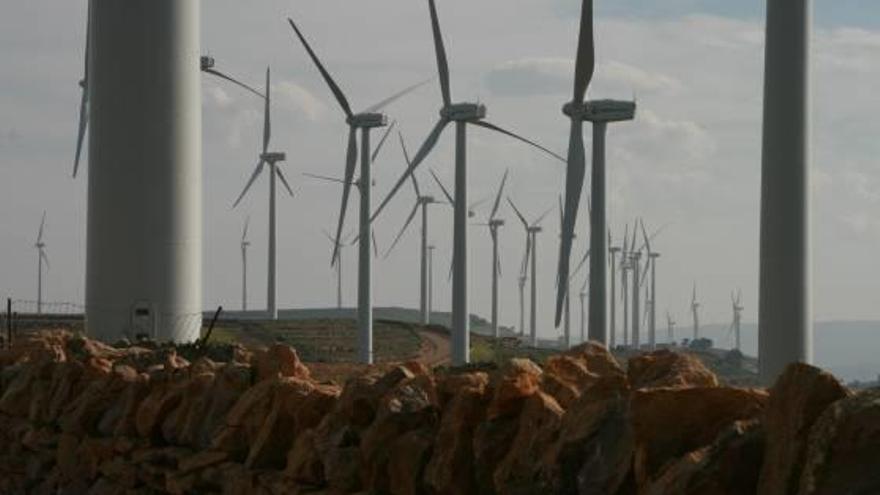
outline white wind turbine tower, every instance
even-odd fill
[[[420,210],[422,219],[420,253],[420,311],[421,323],[425,325],[429,324],[428,285],[428,243],[429,223],[428,208],[433,204],[439,203],[432,195],[423,195],[415,174],[410,176],[416,200],[412,209],[402,228],[385,255],[386,259],[395,248]],[[399,133],[400,143],[408,168],[411,162],[402,134]]]
[[[621,298],[623,302],[623,347],[629,347],[631,342],[629,328],[629,278],[628,273],[631,269],[632,264],[629,249],[629,225],[627,224],[625,228],[625,232],[621,254],[620,270],[621,274]]]
[[[323,231],[323,233],[328,240],[334,246],[333,250],[337,250],[337,262],[333,268],[336,273],[337,284],[336,291],[337,309],[343,309],[343,257],[345,240],[341,238],[338,242],[328,231]]]
[[[508,196],[507,200],[522,223],[525,231],[527,240],[526,249],[526,257],[525,262],[531,264],[530,325],[530,339],[532,347],[537,347],[538,343],[537,332],[537,285],[536,281],[537,269],[537,235],[543,231],[543,228],[539,225],[554,208],[548,210],[530,224]]]
[[[492,241],[492,274],[491,285],[492,289],[491,304],[491,322],[494,338],[498,339],[500,336],[499,324],[498,291],[499,286],[498,284],[501,273],[501,268],[498,245],[498,230],[505,225],[505,221],[496,217],[500,208],[501,200],[507,179],[510,171],[506,170],[502,179],[494,201],[493,206],[488,219],[488,223],[483,225],[489,227],[490,236]]]
[[[46,218],[46,214],[44,211],[43,214],[38,233],[38,237],[34,246],[37,250],[38,254],[38,266],[37,289],[37,313],[42,314],[43,290],[43,263],[45,262],[47,270],[49,267],[49,261],[45,251],[46,244],[43,239]]]
[[[432,245],[428,245],[428,272],[427,305],[428,320],[426,324],[431,324],[431,319],[433,312],[433,258],[436,247]]]
[[[589,281],[589,277],[586,277],[583,286],[582,286],[579,294],[580,302],[580,339],[581,343],[586,342],[586,306],[585,308],[587,293],[587,289]]]
[[[237,207],[261,173],[267,164],[269,168],[269,205],[267,293],[267,317],[272,320],[277,320],[278,314],[276,299],[276,232],[277,228],[276,211],[276,177],[280,180],[289,194],[293,197],[293,192],[285,176],[277,164],[286,160],[286,154],[282,152],[269,152],[269,146],[271,135],[271,119],[270,106],[271,102],[270,81],[270,71],[267,67],[266,76],[263,139],[262,152],[259,156],[259,161],[250,179],[242,192],[235,202],[233,208]]]
[[[674,345],[675,341],[675,329],[676,323],[671,314],[668,312],[666,313],[667,321],[667,330],[668,334],[667,337],[669,345]]]
[[[455,366],[468,363],[470,359],[470,323],[468,304],[468,205],[466,135],[468,124],[486,128],[506,135],[532,145],[561,160],[561,158],[535,143],[483,120],[486,115],[486,106],[476,103],[453,103],[450,88],[450,77],[447,58],[434,0],[428,0],[443,104],[440,113],[440,118],[424,143],[416,154],[409,169],[394,186],[389,194],[374,214],[373,219],[383,210],[390,200],[403,185],[409,176],[422,162],[437,143],[443,131],[449,124],[454,122],[456,127],[456,141],[455,196],[453,261],[454,267],[452,294],[452,361]]]
[[[744,309],[742,305],[742,293],[740,289],[736,294],[731,293],[731,299],[733,315],[733,319],[727,334],[733,333],[735,337],[735,349],[741,352],[741,327],[742,313]]]
[[[811,363],[813,358],[810,217],[810,47],[813,0],[767,1],[762,168],[759,330],[759,377],[764,384],[771,385],[787,365],[796,362]]]
[[[635,250],[639,221],[637,220],[634,226],[632,242],[629,255],[630,259],[632,278],[632,345],[635,350],[639,352],[641,345],[641,328],[640,295],[641,285],[640,278],[642,249]]]
[[[617,345],[616,307],[616,294],[617,254],[621,252],[621,248],[616,246],[612,246],[612,241],[610,229],[608,231],[608,240],[610,260],[610,295],[609,299],[610,303],[610,323],[609,327],[610,341],[610,348],[614,349]]]
[[[692,299],[690,306],[692,314],[693,324],[693,340],[695,341],[700,338],[699,310],[700,304],[697,300],[697,292],[696,281],[693,286]]]
[[[250,220],[249,215],[246,219],[243,229],[240,245],[242,260],[242,311],[247,312],[247,253],[248,249],[251,244],[247,237]]]
[[[364,185],[360,189],[359,233],[357,239],[359,246],[358,306],[359,362],[373,364],[373,324],[371,238],[373,239],[372,249],[375,250],[375,241],[371,234],[370,221],[372,170],[371,164],[374,158],[371,154],[370,135],[372,129],[387,126],[388,119],[385,115],[378,112],[388,105],[427,83],[427,81],[411,86],[356,115],[352,110],[346,96],[323,65],[293,20],[288,18],[289,23],[344,112],[349,130],[342,200],[336,238],[339,239],[342,234],[351,186],[353,181],[358,157],[357,132],[361,132],[360,152],[361,156],[361,169],[360,182]],[[338,246],[334,251],[331,263],[337,263]]]

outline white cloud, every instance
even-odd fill
[[[273,94],[276,100],[281,102],[281,104],[286,110],[295,112],[306,120],[312,122],[318,121],[326,112],[326,106],[306,89],[300,85],[292,81],[283,81],[273,85]]]

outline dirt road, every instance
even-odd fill
[[[429,367],[433,367],[449,363],[451,354],[451,346],[449,334],[438,330],[426,329],[416,331],[422,339],[422,345],[417,360]]]

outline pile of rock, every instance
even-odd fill
[[[806,365],[791,366],[770,391],[723,387],[709,370],[691,355],[662,351],[632,358],[625,371],[604,348],[590,343],[551,358],[542,366],[517,358],[492,371],[446,370],[436,373],[417,363],[404,363],[385,372],[368,372],[341,385],[317,382],[292,348],[281,345],[253,353],[240,349],[228,363],[201,357],[188,361],[169,349],[115,348],[61,332],[46,332],[19,342],[14,350],[0,352],[0,493],[187,493],[566,494],[777,494],[878,493],[880,484],[880,393],[868,391],[855,396],[827,374]]]

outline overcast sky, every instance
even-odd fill
[[[598,0],[598,69],[590,97],[639,98],[637,121],[611,126],[608,137],[609,213],[616,244],[626,224],[641,215],[650,229],[670,223],[654,244],[663,255],[658,265],[659,314],[669,310],[684,324],[693,282],[698,284],[704,322],[730,321],[730,290],[743,288],[746,320],[756,320],[764,2],[716,0]],[[283,18],[294,16],[356,108],[363,109],[403,87],[435,73],[426,2],[409,0],[296,0],[209,0],[202,2],[203,51],[215,57],[219,67],[257,85],[267,64],[273,66],[274,122],[273,147],[289,154],[284,166],[297,197],[279,197],[279,302],[282,307],[331,306],[335,301],[335,279],[329,267],[330,245],[320,231],[332,228],[338,213],[338,187],[304,179],[300,172],[342,174],[346,130],[342,114]],[[84,296],[86,176],[71,180],[85,29],[86,1],[6,0],[0,24],[0,290],[17,299],[35,299],[37,257],[33,247],[42,211],[47,210],[47,300],[81,302]],[[879,156],[880,6],[871,0],[818,0],[815,33],[813,213],[815,313],[817,319],[880,319],[880,260],[880,170],[874,160]],[[568,123],[560,109],[570,96],[579,2],[571,0],[441,0],[438,7],[449,53],[454,99],[485,102],[490,120],[526,134],[562,153],[567,149]],[[239,307],[239,240],[245,216],[251,215],[251,307],[265,303],[266,177],[259,182],[236,211],[229,208],[252,170],[259,149],[262,111],[254,97],[218,80],[204,78],[204,306]],[[508,192],[529,217],[555,205],[564,179],[564,166],[518,144],[478,129],[469,134],[471,196],[475,200],[492,194],[506,168],[512,170]],[[417,307],[418,234],[414,227],[394,254],[375,264],[375,304]],[[440,104],[439,90],[431,84],[387,110],[399,122],[411,148],[417,148],[435,120]],[[503,233],[502,323],[518,323],[516,278],[525,235],[507,208]],[[549,216],[538,245],[541,333],[550,338],[559,217]],[[446,280],[451,243],[451,209],[439,205],[432,210],[431,241],[437,245],[435,308],[448,310],[450,287]],[[489,315],[490,239],[483,227],[472,227],[472,312]],[[380,248],[387,249],[413,203],[412,190],[404,189],[377,225]],[[376,165],[376,200],[381,199],[405,166],[397,143],[387,147]],[[453,135],[448,132],[418,175],[424,187],[432,191],[427,166],[452,183]],[[355,250],[346,251],[346,305],[355,305]],[[575,256],[585,252],[586,223],[581,222]]]

